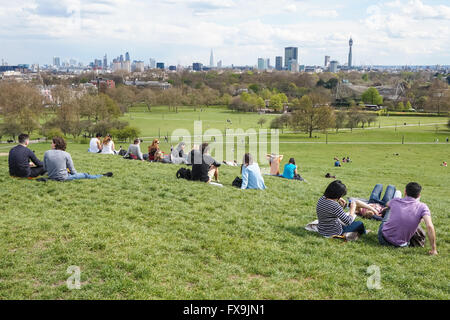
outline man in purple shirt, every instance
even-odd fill
[[[427,205],[419,201],[422,187],[417,182],[411,182],[406,185],[405,193],[405,197],[390,200],[387,205],[389,209],[386,213],[380,226],[378,233],[378,238],[381,245],[389,245],[397,247],[404,247],[408,246],[410,240],[419,226],[422,220],[426,223],[427,232],[431,245],[430,255],[437,255],[435,230],[432,221],[430,211]]]

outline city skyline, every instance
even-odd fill
[[[106,53],[110,58],[126,52],[132,53],[134,59],[148,62],[150,57],[168,65],[189,65],[197,61],[209,66],[211,49],[215,52],[213,57],[225,65],[255,65],[257,57],[268,57],[274,61],[276,56],[284,56],[284,47],[298,47],[299,64],[310,65],[323,65],[323,57],[327,55],[343,64],[348,60],[348,41],[350,37],[355,41],[352,60],[354,65],[423,65],[450,64],[450,7],[446,1],[437,0],[355,1],[308,1],[283,0],[279,1],[203,0],[164,0],[148,2],[137,0],[126,1],[106,0],[87,1],[83,0],[25,0],[18,4],[0,0],[0,39],[2,46],[0,57],[11,65],[22,63],[52,64],[52,57],[60,57],[62,61],[73,59],[87,64],[95,59],[101,59]],[[154,18],[148,20],[148,14],[157,13]]]

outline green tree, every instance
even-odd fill
[[[262,117],[262,118],[259,119],[257,123],[261,126],[262,129],[263,123],[264,125],[267,121],[267,119]]]
[[[383,103],[383,98],[379,93],[377,89],[373,87],[369,87],[362,95],[362,99],[364,102],[364,103],[376,105],[382,105]]]

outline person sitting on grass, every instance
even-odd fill
[[[29,142],[29,135],[21,133],[18,138],[19,140],[19,144],[11,149],[9,153],[8,161],[9,169],[10,176],[16,177],[27,178],[34,178],[39,176],[45,174],[46,171],[43,164],[36,156],[33,151],[28,148]]]
[[[140,144],[141,140],[138,138],[136,138],[133,144],[130,144],[130,145],[127,152],[124,157],[125,158],[131,159],[144,161],[143,155],[140,149]]]
[[[296,164],[294,158],[290,158],[288,163],[284,166],[283,175],[281,176],[287,179],[303,180],[303,179],[298,173]]]
[[[277,155],[273,153],[271,154],[267,154],[266,156],[269,162],[270,168],[270,175],[279,176],[280,174],[280,164],[283,158],[283,155]]]
[[[181,141],[176,148],[171,151],[171,154],[170,159],[173,164],[182,164],[180,163],[186,164],[187,162],[187,156],[184,151],[184,150],[186,146],[185,142]]]
[[[66,181],[84,179],[97,179],[105,176],[110,177],[114,174],[111,171],[105,174],[95,175],[91,175],[87,173],[79,173],[75,170],[72,159],[69,153],[66,152],[66,143],[64,139],[60,137],[55,137],[52,141],[52,149],[45,152],[44,157],[44,168],[48,171],[48,175],[49,179],[57,181]]]
[[[318,219],[318,232],[323,236],[327,237],[340,236],[344,235],[346,239],[351,240],[357,239],[359,235],[366,234],[367,232],[364,225],[361,221],[355,221],[356,216],[355,212],[356,208],[356,202],[350,202],[350,210],[348,215],[343,209],[347,203],[343,198],[347,192],[347,187],[339,180],[335,180],[329,184],[321,198],[317,201],[316,211]]]
[[[209,143],[203,143],[198,151],[194,149],[190,154],[191,156],[190,162],[192,165],[192,180],[196,181],[200,181],[208,183],[211,182],[213,177],[217,183],[218,182],[219,168],[221,164],[214,159],[209,155]]]
[[[420,202],[422,186],[415,182],[411,182],[406,185],[404,198],[396,198],[391,200],[387,203],[388,209],[385,214],[378,231],[378,241],[382,245],[397,247],[407,247],[414,234],[419,227],[422,220],[425,223],[429,240],[431,245],[430,255],[437,255],[436,238],[434,226],[432,222],[430,210],[425,203]]]
[[[100,139],[102,136],[102,134],[98,133],[97,133],[95,138],[92,138],[90,141],[90,146],[88,150],[88,152],[93,153],[99,153],[101,152],[103,147],[101,142]]]
[[[246,153],[243,159],[243,163],[241,167],[242,181],[241,189],[258,189],[262,190],[266,189],[259,165],[255,162],[253,162],[253,158],[250,153]]]
[[[117,154],[114,143],[111,136],[108,134],[104,139],[102,144],[102,148],[101,153],[104,154]]]
[[[148,156],[149,154],[148,160],[150,161],[154,161],[155,159],[155,153],[160,150],[159,146],[160,142],[158,139],[154,139],[152,143],[148,148]]]
[[[172,163],[171,159],[171,155],[164,155],[164,153],[162,151],[158,150],[155,154],[154,158],[154,162],[168,163]]]
[[[337,167],[341,167],[341,163],[340,163],[339,159],[335,159],[335,161],[334,166]]]

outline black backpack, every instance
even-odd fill
[[[240,177],[236,177],[232,183],[232,186],[239,188],[241,188],[242,184],[242,179]]]
[[[178,179],[182,178],[187,180],[191,180],[192,176],[191,174],[191,170],[186,168],[181,168],[176,172],[176,176]]]

